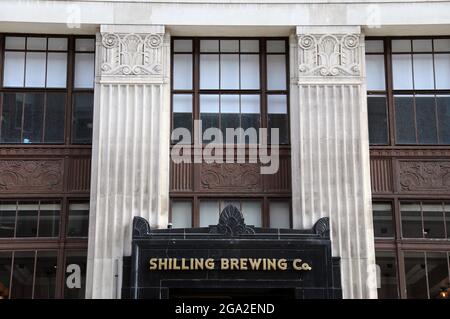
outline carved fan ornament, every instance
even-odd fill
[[[450,192],[450,162],[446,161],[420,162],[418,161],[407,161],[403,162],[399,162],[400,174],[399,182],[400,186],[403,191],[446,191]]]
[[[236,236],[244,234],[253,234],[255,233],[254,229],[246,225],[242,213],[235,206],[230,204],[224,208],[220,215],[219,219],[219,223],[217,229],[218,233],[229,236]]]
[[[337,35],[326,34],[328,35],[303,35],[298,38],[299,56],[299,72],[301,76],[360,76],[360,62],[359,37],[357,34]]]
[[[102,45],[105,49],[101,66],[102,75],[161,75],[163,70],[162,65],[162,53],[160,52],[162,48],[163,38],[163,34],[149,34],[145,35],[137,34],[127,34],[105,33],[102,36]]]
[[[244,164],[240,163],[228,164],[219,164],[206,164],[202,166],[200,179],[201,187],[205,189],[234,189],[232,190],[241,189],[260,189],[262,184],[259,168],[258,164]]]

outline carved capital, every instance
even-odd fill
[[[298,66],[298,73],[300,77],[358,77],[362,75],[361,66],[362,52],[361,47],[360,34],[355,33],[337,34],[297,34]]]
[[[165,70],[166,61],[165,56],[165,40],[163,31],[155,30],[149,33],[140,33],[138,28],[136,33],[130,32],[122,32],[118,30],[105,29],[100,33],[99,44],[100,48],[99,73],[102,77],[106,76],[136,78],[161,78],[166,75]]]

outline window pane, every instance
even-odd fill
[[[397,144],[415,144],[416,142],[415,126],[414,111],[414,101],[412,96],[395,96],[395,106],[396,132]]]
[[[413,51],[416,52],[432,52],[432,40],[430,39],[421,39],[419,40],[414,40],[412,41],[413,45]]]
[[[50,52],[48,53],[47,72],[47,87],[52,88],[66,88],[67,72],[67,53],[54,53]]]
[[[201,40],[200,43],[200,51],[203,52],[218,52],[219,50],[219,40]]]
[[[435,105],[435,100],[434,96],[416,96],[415,102],[416,104],[416,112],[417,126],[418,140],[419,144],[437,144],[437,135]]]
[[[392,40],[392,52],[410,52],[411,50],[411,41],[409,40]]]
[[[4,69],[4,81],[3,85],[6,87],[24,87],[24,78],[25,56],[25,52],[5,52]]]
[[[24,50],[25,48],[25,37],[5,37],[5,49],[20,50]]]
[[[376,262],[377,266],[378,292],[378,299],[395,299],[399,298],[398,290],[396,257],[395,252],[376,251]]]
[[[174,52],[192,52],[192,40],[174,40]]]
[[[220,211],[219,213],[219,201],[201,201],[200,204],[200,227],[207,227],[210,225],[217,225],[218,223]]]
[[[173,96],[173,121],[172,125],[173,129],[180,128],[187,128],[192,135],[192,95],[188,94],[177,94]],[[172,140],[175,142],[180,141],[179,140]],[[192,141],[188,141],[189,144]]]
[[[241,207],[245,222],[248,225],[253,225],[256,227],[262,227],[261,205],[261,201],[242,201]]]
[[[192,203],[189,201],[173,201],[172,203],[171,212],[172,216],[171,220],[172,222],[173,228],[191,228],[192,226]]]
[[[270,228],[290,228],[290,211],[289,204],[288,202],[284,202],[272,201],[274,202],[270,202],[270,213],[269,211],[270,217]]]
[[[413,89],[412,78],[412,63],[410,55],[398,55],[392,54],[393,81],[394,89]]]
[[[14,237],[15,223],[16,211],[17,205],[16,207],[16,202],[1,202],[0,205],[0,238],[10,238]]]
[[[383,53],[384,51],[384,45],[382,40],[369,40],[365,42],[366,53]]]
[[[35,203],[23,204],[19,203],[18,207],[17,218],[17,222],[16,237],[37,237],[38,217],[39,204]]]
[[[26,57],[26,70],[25,87],[45,87],[46,59],[46,53],[31,52],[27,52]]]
[[[1,143],[20,143],[21,141],[22,120],[23,110],[24,94],[18,93],[5,93],[3,96],[3,101],[1,131]]]
[[[200,55],[200,89],[219,89],[219,55],[215,54],[210,54],[206,55],[202,54],[204,55]]]
[[[430,299],[434,299],[438,298],[441,288],[446,288],[450,287],[449,282],[449,272],[450,268],[448,264],[447,258],[447,254],[444,252],[427,252],[426,254],[428,281],[429,295]]]
[[[206,131],[209,128],[220,128],[219,121],[219,95],[200,95],[200,118],[202,122],[202,133]],[[208,140],[204,140],[205,144],[209,142]]]
[[[445,238],[445,224],[443,208],[442,204],[423,204],[422,207],[423,215],[424,233],[424,237],[429,238]]]
[[[285,55],[267,55],[267,88],[270,90],[286,90],[286,74]]]
[[[76,51],[94,51],[95,49],[95,40],[92,38],[83,38],[85,39],[80,38],[78,39],[76,39]]]
[[[428,298],[426,276],[426,269],[425,262],[424,253],[420,252],[404,252],[405,267],[405,271],[407,290],[407,299],[424,299]]]
[[[384,55],[366,55],[367,82],[367,90],[386,90],[385,81]]]
[[[67,45],[68,41],[67,38],[49,38],[48,41],[48,50],[55,51],[66,51],[67,49]]]
[[[402,228],[402,236],[405,238],[423,238],[423,231],[422,224],[421,209],[419,204],[401,204],[400,208],[401,212]]]
[[[51,299],[55,298],[56,275],[57,259],[57,251],[37,251],[36,269],[34,291],[34,299]]]
[[[239,40],[220,40],[220,51],[223,52],[239,52]]]
[[[64,143],[64,126],[65,112],[66,94],[62,93],[48,93],[46,101],[47,103],[46,107],[45,130],[44,143]]]
[[[450,203],[446,203],[444,207],[445,212],[446,228],[447,234],[447,238],[450,238]]]
[[[444,52],[442,51],[450,52],[450,39],[435,39],[434,42],[434,51],[437,52]]]
[[[259,40],[241,40],[240,43],[240,49],[241,53],[255,52],[259,52]]]
[[[240,72],[241,82],[241,89],[259,89],[260,87],[259,59],[259,55],[250,55],[244,54],[240,56],[241,62],[240,60],[241,66]]]
[[[368,95],[368,108],[369,130],[369,140],[371,144],[385,145],[388,144],[388,129],[387,106],[386,96],[372,96]]]
[[[0,250],[0,299],[8,299],[9,297],[10,278],[11,274],[12,264],[12,253],[10,252],[1,252]]]
[[[192,54],[174,54],[173,66],[174,70],[173,71],[173,83],[174,89],[192,89]]]
[[[226,129],[230,128],[234,129],[240,127],[239,104],[239,95],[221,95],[220,99],[221,123],[222,132],[226,142]]]
[[[79,53],[75,55],[75,69],[74,88],[94,88],[94,54],[83,53]]]
[[[67,234],[68,237],[88,237],[89,219],[89,203],[71,203],[69,206],[68,227]]]
[[[15,251],[14,254],[14,260],[12,281],[11,290],[11,299],[31,299],[33,291],[33,277],[34,271],[35,251]]]
[[[61,205],[59,203],[51,202],[40,202],[39,228],[39,232],[38,237],[58,237],[59,233],[59,226]]]
[[[86,273],[87,255],[87,251],[66,251],[65,277],[64,292],[64,299],[84,299],[85,295],[86,283]]]
[[[434,56],[436,84],[436,89],[449,89],[450,87],[450,54],[435,54]]]
[[[41,50],[45,51],[47,47],[47,39],[45,38],[28,37],[27,40],[27,50]]]
[[[439,138],[440,144],[450,144],[450,96],[437,96],[436,98],[437,106],[438,120],[439,134]]]
[[[394,230],[393,219],[392,208],[390,203],[373,203],[373,211],[374,229],[374,233],[375,237],[380,238],[384,237],[393,238],[395,233]]]
[[[239,55],[235,54],[227,54],[225,55],[220,55],[220,89],[239,89]]]
[[[289,128],[287,112],[287,99],[286,95],[267,95],[268,109],[268,124],[270,139],[271,142],[272,129],[278,128],[279,134],[279,140],[280,144],[289,144]]]
[[[253,128],[257,131],[257,137],[259,133],[260,121],[260,95],[241,95],[241,126],[245,131],[249,128]]]
[[[73,143],[92,143],[93,112],[93,93],[78,93],[74,95],[74,104],[73,127]]]
[[[29,143],[38,143],[42,142],[43,121],[44,109],[44,94],[38,93],[26,93],[25,96],[24,114],[23,125],[23,133],[22,142],[26,144]]]
[[[414,72],[414,85],[415,89],[434,89],[433,61],[432,54],[413,54]]]
[[[284,53],[285,51],[286,42],[283,40],[270,40],[268,41],[267,42],[267,53]]]

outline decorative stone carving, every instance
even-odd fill
[[[327,217],[322,217],[324,218],[320,218],[315,224],[313,228],[314,233],[321,236],[322,237],[329,238],[330,236],[329,218]]]
[[[211,229],[213,232],[217,231],[217,233],[229,236],[237,236],[245,234],[254,234],[255,232],[253,228],[246,225],[244,219],[243,214],[239,210],[239,209],[232,205],[227,205],[223,210],[220,215],[219,220],[219,224]]]
[[[151,76],[163,74],[162,48],[163,42],[163,34],[146,34],[124,33],[101,33],[101,43],[103,48],[103,52],[101,64],[101,75],[126,76]]]
[[[63,187],[63,165],[62,160],[47,160],[43,161],[35,160],[5,160],[0,162],[0,189],[3,192],[38,192],[61,191]]]
[[[359,35],[357,34],[345,34],[341,35],[329,34],[306,34],[298,36],[298,48],[299,52],[298,57],[299,76],[360,76],[361,72],[360,61],[361,57]]]
[[[450,161],[399,161],[399,185],[401,190],[409,192],[414,191],[421,191],[450,192]]]
[[[258,164],[248,163],[236,163],[222,164],[215,163],[211,164],[203,164],[200,173],[200,178],[201,188],[211,190],[224,189],[234,191],[232,190],[240,191],[238,190],[261,189],[262,187],[262,179],[260,173],[260,169]]]

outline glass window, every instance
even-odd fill
[[[259,59],[259,55],[251,54],[240,54],[240,81],[241,89],[260,89],[260,76],[259,69],[260,71]]]
[[[202,227],[207,227],[211,225],[217,225],[218,223],[220,211],[219,201],[218,201],[205,200],[200,202],[199,219],[200,221],[199,226]]]
[[[393,81],[394,89],[396,90],[409,89],[413,89],[412,68],[412,60],[411,55],[402,55],[392,54],[392,63]]]
[[[384,44],[383,40],[367,40],[365,43],[366,54],[367,53],[383,53],[384,51]]]
[[[12,265],[12,252],[4,251],[0,251],[0,299],[8,299],[10,294],[10,281]]]
[[[423,229],[422,222],[421,209],[420,204],[412,203],[401,203],[400,207],[402,224],[402,234],[404,238],[423,238]]]
[[[45,120],[44,137],[44,141],[47,143],[64,143],[64,124],[66,104],[66,93],[48,93],[46,97],[46,116]]]
[[[73,131],[72,142],[79,144],[88,144],[92,142],[93,116],[93,93],[75,93],[74,96]]]
[[[81,52],[91,52],[95,51],[95,39],[91,38],[78,38],[77,40],[76,38],[75,49],[76,51]]]
[[[267,86],[268,90],[286,90],[286,59],[285,55],[267,55]]]
[[[88,238],[89,220],[89,202],[81,202],[79,203],[69,203],[68,220],[67,233],[67,237],[81,237]]]
[[[37,254],[35,274],[34,285],[34,299],[51,299],[55,298],[56,277],[57,263],[57,251],[38,251]]]
[[[436,85],[436,89],[449,89],[450,87],[450,72],[447,71],[450,70],[450,54],[436,54],[434,55],[435,73]]]
[[[4,75],[3,80],[4,78],[3,85],[6,87],[23,87],[24,83],[25,73],[24,75],[25,61],[25,52],[5,51],[4,68]]]
[[[446,144],[446,145],[450,144],[450,95],[437,95],[436,98],[437,113],[438,123],[438,135],[440,144]]]
[[[181,40],[174,40],[174,49],[173,47],[174,52],[192,52],[192,40],[187,39],[185,40],[179,39]]]
[[[445,206],[442,202],[434,203],[418,202],[420,203],[402,203],[400,207],[402,219],[402,233],[404,238],[433,238],[437,239],[442,238],[446,238],[446,218]]]
[[[221,54],[220,57],[220,89],[239,89],[240,85],[239,62],[239,54]]]
[[[17,202],[9,202],[5,201],[0,203],[0,238],[9,238],[14,237],[15,233],[15,226],[17,207]]]
[[[74,88],[94,88],[94,65],[95,55],[92,53],[75,53],[75,67]]]
[[[284,53],[286,49],[286,41],[282,40],[268,40],[267,43],[267,52],[270,53]]]
[[[11,288],[11,299],[31,299],[33,296],[33,280],[35,267],[35,259],[36,251],[14,251],[13,270]]]
[[[373,203],[372,207],[373,209],[374,231],[374,236],[380,238],[386,237],[388,238],[392,238],[395,236],[394,225],[393,220],[392,207],[390,203]]]
[[[64,299],[85,299],[86,281],[87,255],[87,251],[77,251],[67,250],[65,256],[65,271],[64,294]]]
[[[171,220],[173,228],[188,228],[192,227],[192,201],[172,201],[171,212]]]
[[[389,143],[388,130],[388,122],[387,105],[387,101],[386,96],[382,95],[368,95],[368,108],[369,130],[369,140],[370,144],[385,145]]]
[[[426,95],[415,96],[415,110],[416,116],[417,134],[418,144],[437,144],[438,140],[436,122],[436,112],[435,97]]]
[[[173,130],[179,128],[184,128],[188,130],[191,134],[191,140],[192,138],[192,94],[177,94],[173,95],[172,108],[172,126]],[[177,139],[173,139],[172,142],[177,142],[182,138],[180,137]],[[193,141],[189,140],[184,142],[189,144]]]
[[[414,87],[416,90],[421,89],[434,89],[434,85],[433,62],[433,58],[432,54],[414,54],[413,57],[414,79]]]
[[[193,66],[192,61],[192,54],[175,54],[173,60],[173,89],[192,89],[192,78],[193,80],[192,70]]]
[[[38,237],[58,237],[59,233],[60,212],[61,208],[59,202],[40,202],[39,210],[39,226]]]
[[[259,201],[242,201],[241,204],[241,211],[244,217],[244,220],[247,225],[252,225],[256,227],[262,227],[262,214],[261,202]]]
[[[445,219],[444,208],[442,204],[432,204],[422,203],[423,220],[424,236],[426,238],[446,238],[445,229]]]
[[[271,200],[269,209],[270,219],[270,228],[290,228],[290,211],[289,202],[281,201],[272,201]]]
[[[200,89],[219,89],[220,77],[219,54],[200,54]]]
[[[399,298],[399,293],[397,275],[397,269],[396,256],[395,252],[383,251],[376,251],[377,280],[378,295],[378,299],[395,299]]]
[[[396,130],[396,140],[398,144],[415,144],[416,142],[415,120],[414,113],[414,96],[395,96],[395,108]]]
[[[67,79],[67,53],[59,53],[49,52],[48,54],[47,73],[46,86],[49,88],[65,88]]]
[[[279,135],[279,144],[289,144],[289,125],[288,120],[287,99],[287,95],[267,95],[268,115],[268,125],[270,137],[270,142],[272,138],[272,129],[278,129]]]
[[[252,225],[256,227],[262,227],[262,205],[261,201],[257,200],[248,200],[230,199],[225,200],[204,200],[200,202],[200,227],[206,227],[210,225],[217,225],[219,220],[220,213],[229,205],[233,205],[242,213],[244,218],[244,222],[248,225]]]
[[[367,90],[386,90],[385,81],[384,55],[366,55],[367,85]]]

